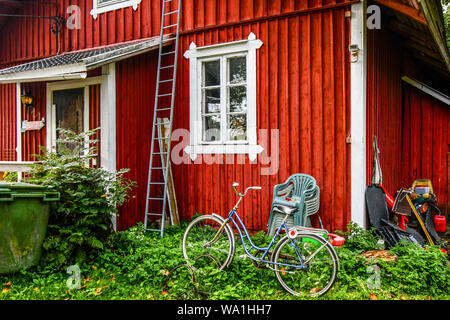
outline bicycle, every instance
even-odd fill
[[[252,241],[245,225],[242,221],[237,211],[242,200],[250,189],[261,190],[261,187],[248,187],[242,195],[235,188],[240,185],[235,181],[232,186],[235,193],[239,199],[228,215],[226,219],[217,214],[203,215],[196,218],[189,224],[184,234],[182,243],[183,255],[189,265],[193,265],[203,257],[211,258],[219,269],[223,270],[231,264],[235,253],[235,242],[234,233],[229,223],[232,222],[241,240],[245,253],[257,266],[273,270],[278,281],[285,290],[294,295],[315,296],[323,295],[334,285],[339,267],[339,260],[335,250],[328,240],[313,231],[326,232],[325,230],[297,227],[288,228],[286,222],[287,218],[299,209],[281,205],[276,208],[286,215],[267,247],[258,247]],[[277,242],[273,250],[271,250],[282,231],[286,234]],[[245,243],[246,238],[249,243],[249,248]],[[257,250],[254,254],[249,251]]]

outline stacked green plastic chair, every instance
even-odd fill
[[[273,236],[285,217],[285,214],[273,209],[279,204],[293,207],[297,207],[300,209],[293,215],[288,217],[286,222],[289,228],[295,226],[300,226],[311,227],[310,217],[318,212],[320,205],[320,188],[317,186],[316,181],[312,176],[305,174],[294,174],[287,179],[285,183],[274,186],[273,199],[268,224],[268,235]]]

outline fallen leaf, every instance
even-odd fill
[[[107,194],[103,194],[101,197],[103,198],[109,196]]]
[[[169,293],[167,291],[163,291],[162,293],[161,291],[161,295],[166,295]]]
[[[33,289],[35,290],[34,291],[38,292],[39,291],[41,290],[37,287]]]
[[[170,275],[169,274],[169,271],[165,270],[160,270],[160,273],[166,276]]]
[[[94,293],[96,295],[97,295],[101,294],[102,288],[103,290],[103,287],[99,287],[98,289],[97,287]]]
[[[4,288],[2,291],[2,293],[6,293],[10,292],[10,289],[8,288]]]
[[[85,284],[93,279],[91,277],[87,277],[89,278],[84,279],[83,283]]]
[[[319,288],[312,288],[310,291],[311,294],[317,293],[319,290]]]
[[[373,300],[378,300],[377,296],[374,294],[370,293],[369,296],[370,299]]]
[[[11,286],[11,281],[10,281],[6,283],[5,282],[4,286]]]
[[[94,265],[92,265],[92,269],[97,270],[97,267]]]

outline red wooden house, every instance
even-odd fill
[[[314,176],[321,190],[320,218],[329,230],[344,229],[350,220],[366,225],[364,193],[371,176],[372,136],[378,137],[385,186],[392,195],[401,187],[408,187],[417,178],[431,178],[441,207],[448,211],[450,162],[449,97],[450,62],[439,1],[393,0],[361,1],[355,0],[183,0],[182,6],[172,148],[178,157],[171,158],[179,211],[183,220],[196,213],[220,213],[223,217],[236,201],[230,185],[235,180],[243,186],[258,185],[263,187],[261,192],[252,192],[241,207],[245,223],[253,230],[266,229],[274,185],[285,181],[291,174],[301,172]],[[31,161],[41,145],[51,149],[55,146],[56,128],[63,127],[78,131],[100,127],[100,150],[97,164],[111,170],[130,168],[129,176],[138,183],[134,198],[123,207],[116,221],[118,230],[132,226],[144,218],[162,4],[161,0],[56,0],[36,1],[0,0],[0,163]],[[245,123],[233,137],[227,130],[233,117]],[[204,91],[210,100],[214,115],[201,113]],[[241,101],[232,101],[227,89],[245,98],[245,109]],[[26,94],[33,96],[32,106],[22,105],[20,97]],[[220,139],[213,141],[205,127],[218,129]],[[238,80],[237,84],[225,80],[227,76]],[[212,155],[211,147],[208,142],[220,153]]]

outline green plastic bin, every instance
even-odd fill
[[[0,274],[4,274],[13,272],[25,267],[36,265],[39,261],[42,251],[42,246],[46,233],[50,207],[50,201],[58,201],[60,197],[59,192],[53,192],[43,186],[18,182],[16,183],[0,183]]]

